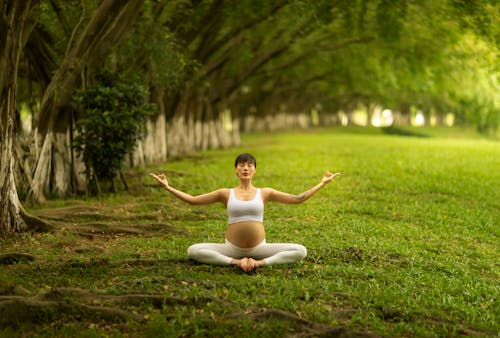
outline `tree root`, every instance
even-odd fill
[[[146,303],[152,305],[155,309],[160,309],[165,305],[203,305],[209,302],[218,301],[218,300],[208,297],[198,297],[193,299],[170,296],[168,297],[162,295],[146,294],[107,295],[100,295],[92,293],[90,291],[74,288],[55,288],[44,292],[36,296],[36,300],[47,301],[57,301],[62,299],[67,300],[75,299],[79,301],[83,301],[89,303],[99,303],[109,305],[119,305],[138,306]]]
[[[36,324],[44,322],[50,322],[67,316],[80,319],[84,318],[86,319],[110,321],[111,322],[120,322],[130,320],[135,320],[142,321],[143,317],[127,311],[116,308],[112,308],[101,306],[93,306],[74,302],[52,301],[43,301],[21,297],[17,297],[6,300],[0,301],[0,326],[16,326],[23,323],[31,323]]]
[[[53,226],[49,224],[49,223],[38,217],[31,215],[27,213],[23,210],[22,215],[22,217],[28,228],[27,230],[31,232],[49,232],[53,230],[54,230]]]
[[[85,290],[73,288],[55,288],[40,293],[32,297],[14,296],[0,296],[0,327],[9,326],[18,326],[25,323],[38,324],[66,318],[75,318],[81,320],[87,320],[111,322],[144,321],[145,317],[130,311],[118,307],[135,307],[145,304],[150,304],[153,308],[160,309],[167,305],[187,305],[205,303],[216,300],[212,299],[188,299],[177,297],[168,297],[161,295],[139,294],[117,295],[98,295]]]
[[[185,230],[164,222],[162,222],[162,218],[156,213],[133,213],[124,208],[115,209],[111,208],[90,206],[83,203],[77,205],[58,208],[48,208],[37,210],[34,216],[25,216],[29,228],[35,232],[62,231],[73,233],[83,236],[90,237],[101,235],[105,236],[118,234],[133,235],[149,235],[168,232],[169,233],[178,233],[185,232]],[[149,223],[143,223],[146,219]]]
[[[42,209],[37,211],[37,215],[43,218],[57,221],[58,220],[67,220],[68,218],[72,218],[101,217],[101,211],[99,208],[85,205],[84,203],[80,205],[58,208]]]
[[[354,331],[343,326],[335,327],[331,327],[310,321],[300,317],[293,313],[277,309],[271,309],[265,309],[261,311],[240,313],[231,315],[230,318],[241,318],[239,317],[251,318],[256,321],[275,320],[285,321],[294,324],[295,328],[295,332],[300,334],[293,334],[297,337],[315,337],[352,338],[377,338],[381,336],[370,333]]]
[[[90,222],[86,223],[82,223],[71,226],[70,231],[85,236],[103,234],[101,235],[124,234],[129,234],[133,235],[154,233],[157,234],[160,232],[183,232],[183,230],[170,225],[161,223],[139,224],[113,224],[98,222]]]
[[[111,214],[106,214],[102,209],[94,207],[82,205],[60,208],[39,210],[37,213],[38,219],[43,223],[45,219],[50,222],[53,230],[62,230],[84,236],[107,235],[121,234],[140,235],[157,234],[162,232],[175,233],[185,232],[185,230],[176,227],[170,224],[157,222],[157,215],[120,215],[108,210]],[[151,222],[145,223],[130,223],[136,220],[148,220]]]
[[[155,220],[159,217],[154,214],[142,214],[130,215],[128,214],[124,215],[110,208],[89,206],[84,204],[58,208],[48,208],[35,211],[38,217],[52,221],[56,221],[69,222],[67,221],[76,222],[85,219],[91,219],[95,221],[119,221],[142,220]]]
[[[20,253],[9,253],[5,254],[1,254],[0,257],[0,265],[7,265],[16,264],[22,262],[27,262],[35,260],[35,257],[31,255]]]

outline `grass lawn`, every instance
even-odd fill
[[[401,337],[484,336],[497,337],[500,332],[500,144],[495,141],[460,136],[459,132],[433,132],[431,137],[416,133],[384,133],[377,129],[322,129],[300,133],[266,133],[243,135],[242,147],[203,152],[188,158],[127,172],[129,191],[99,198],[52,200],[45,206],[28,210],[50,221],[58,230],[44,234],[25,235],[0,242],[1,253],[21,253],[31,255],[0,264],[0,301],[41,300],[40,304],[60,306],[56,312],[25,303],[20,309],[36,310],[38,315],[23,314],[18,316],[33,324],[12,325],[12,320],[0,319],[0,336],[90,337],[115,336],[147,337],[206,336],[273,337],[334,335],[341,328],[347,333]],[[236,268],[197,264],[186,259],[186,249],[191,243],[223,240],[227,216],[222,205],[194,207],[182,203],[156,185],[148,172],[166,172],[171,185],[193,194],[237,184],[232,164],[237,154],[249,151],[257,157],[256,186],[269,186],[292,193],[301,193],[319,182],[325,170],[343,174],[303,205],[266,204],[265,223],[268,242],[297,242],[308,247],[308,257],[300,264],[265,267],[247,275]],[[114,309],[116,316],[106,317],[103,309]],[[133,303],[131,295],[136,295],[141,301]],[[4,319],[7,310],[5,305],[0,311]]]

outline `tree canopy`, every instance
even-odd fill
[[[249,113],[249,108],[261,115],[271,114],[286,105],[291,113],[306,110],[318,103],[328,111],[351,110],[359,104],[379,105],[407,114],[410,106],[442,116],[452,111],[457,117],[457,121],[474,125],[484,132],[497,129],[499,118],[498,80],[499,4],[493,1],[406,1],[383,0],[331,1],[285,0],[271,1],[179,1],[173,1],[145,1],[129,34],[106,56],[87,66],[85,77],[90,82],[96,69],[110,63],[118,70],[166,93],[166,114],[171,117],[180,112],[178,104],[187,100],[188,109],[193,109],[190,102],[200,100],[211,107],[203,112],[209,120],[224,108],[231,108],[239,117]],[[97,6],[97,1],[52,1],[43,2],[39,24],[26,48],[32,84],[30,88],[43,87],[48,83],[50,74],[74,45]],[[31,90],[21,99],[33,101]]]
[[[6,95],[2,103],[2,157],[9,160],[1,166],[0,178],[12,182],[11,163],[14,153],[16,160],[16,179],[20,197],[43,203],[46,194],[64,196],[85,190],[87,184],[81,158],[72,146],[80,117],[74,93],[96,86],[99,72],[105,69],[145,89],[143,101],[154,104],[156,110],[147,122],[147,134],[130,157],[130,163],[158,162],[202,149],[232,146],[239,142],[239,130],[250,130],[258,119],[264,119],[264,126],[269,128],[286,121],[303,124],[302,116],[310,116],[316,123],[339,123],[339,112],[351,113],[362,107],[370,114],[378,107],[390,109],[400,116],[395,123],[407,123],[416,111],[422,111],[430,122],[431,118],[439,121],[452,112],[456,122],[473,126],[484,133],[496,133],[500,124],[499,55],[500,29],[500,5],[497,1],[435,0],[412,1],[408,0],[169,0],[24,0],[19,2],[0,1],[0,64],[2,71],[0,90]],[[31,115],[31,128],[21,133],[21,116]],[[4,193],[17,197],[10,182]],[[287,119],[267,120],[285,114]]]

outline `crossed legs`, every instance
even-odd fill
[[[307,251],[305,247],[301,245],[292,243],[266,243],[265,240],[260,244],[252,248],[241,248],[231,243],[226,239],[225,244],[213,243],[200,243],[192,245],[188,249],[188,257],[201,263],[224,265],[232,264],[237,265],[243,270],[247,272],[264,265],[292,263],[299,261],[307,256]]]

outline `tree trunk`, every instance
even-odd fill
[[[41,151],[37,152],[37,160],[30,197],[36,202],[43,202],[45,193],[52,192],[59,196],[64,196],[71,192],[71,184],[78,172],[71,169],[79,164],[65,162],[75,158],[71,154],[71,141],[68,137],[71,128],[69,115],[71,111],[70,104],[73,93],[78,86],[84,69],[92,69],[98,64],[103,62],[114,46],[119,43],[121,38],[138,16],[144,0],[104,0],[94,13],[91,19],[75,44],[67,55],[54,75],[42,98],[35,135],[37,145],[41,146]]]
[[[151,99],[157,106],[157,114],[147,122],[147,133],[143,140],[139,141],[131,162],[130,166],[141,164],[166,162],[168,153],[167,140],[167,128],[165,108],[165,98],[164,89],[156,86],[151,89],[152,94]]]
[[[399,107],[399,111],[394,114],[395,115],[394,122],[395,125],[404,126],[410,126],[411,124],[411,116],[410,105],[406,103],[402,103]]]
[[[192,97],[190,89],[187,89],[183,91],[181,99],[177,103],[173,117],[167,121],[167,146],[169,150],[169,158],[176,158],[180,156],[193,153],[197,149],[196,145],[196,116],[198,99]],[[190,119],[193,130],[189,130]]]
[[[23,231],[28,227],[23,218],[23,209],[19,200],[15,183],[13,167],[14,161],[13,151],[14,143],[14,122],[16,99],[16,74],[12,71],[18,65],[6,68],[6,73],[11,73],[4,77],[10,88],[2,88],[0,99],[1,104],[0,109],[1,113],[0,140],[0,182],[1,186],[0,193],[0,235],[3,237],[10,233]]]
[[[0,45],[2,49],[0,56],[0,95],[0,205],[0,234],[3,238],[7,234],[24,230],[27,226],[22,216],[22,207],[18,197],[17,190],[14,178],[14,123],[16,114],[17,76],[21,50],[22,50],[22,34],[29,11],[29,4],[18,4],[13,6],[5,13],[1,13],[0,22]],[[2,9],[7,8],[6,4],[2,1],[0,4]],[[22,8],[26,5],[28,8]]]
[[[373,117],[374,108],[370,101],[368,100],[366,100],[365,103],[367,115],[367,126],[371,126]]]
[[[167,142],[167,133],[166,135],[167,127],[164,114],[159,114],[147,122],[147,133],[143,140],[139,141],[134,159],[134,165],[140,165],[163,162],[167,160],[168,151]]]
[[[195,124],[194,131],[195,135],[194,142],[196,149],[203,149],[204,142],[203,133],[204,126],[203,119],[203,105],[200,98],[199,100],[199,98],[195,100],[194,114]]]
[[[18,195],[14,177],[14,162],[16,157],[14,152],[15,132],[15,122],[17,111],[17,84],[20,56],[27,39],[35,24],[31,19],[38,6],[37,1],[20,1],[4,3],[4,1],[0,1],[0,6],[5,12],[0,13],[0,44],[1,48],[0,57],[0,102],[0,222],[0,236],[5,237],[6,235],[36,227],[44,223],[28,215],[21,205]]]
[[[176,158],[186,153],[186,139],[185,135],[186,135],[185,119],[183,115],[175,115],[167,124],[167,146],[169,150],[169,158]]]

